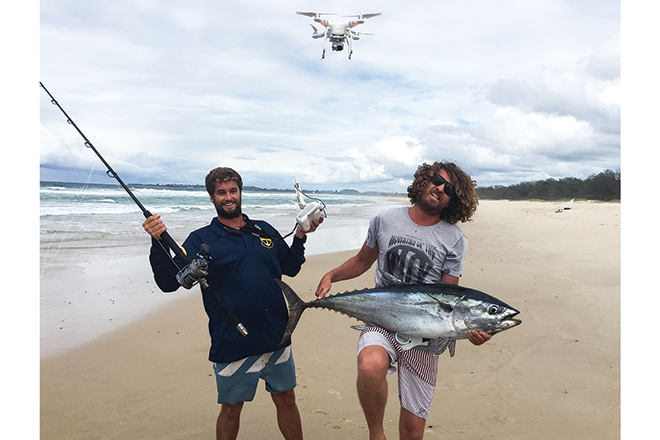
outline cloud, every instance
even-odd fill
[[[332,189],[346,184],[364,190],[387,187],[403,191],[421,161],[455,160],[472,172],[479,183],[511,183],[538,176],[584,175],[602,167],[619,168],[619,2],[489,2],[485,4],[379,2],[376,6],[351,2],[319,2],[306,6],[293,2],[181,2],[147,0],[82,3],[71,0],[44,0],[41,4],[41,78],[83,130],[119,170],[140,182],[198,183],[212,166],[230,165],[268,186],[289,185],[294,176]],[[311,39],[310,18],[294,14],[300,8],[342,13],[383,12],[357,29],[374,34],[355,42],[353,58],[327,49],[325,61],[320,59],[323,41]],[[42,140],[41,165],[54,176],[58,167],[75,167],[83,174],[90,165],[89,151],[76,145],[71,128],[42,93],[41,122],[53,135],[68,139],[65,144]]]
[[[620,40],[621,38],[620,33],[617,33],[610,38],[602,42],[596,50],[584,59],[585,71],[595,78],[604,81],[615,81],[619,80],[621,73],[620,59],[621,45]]]
[[[589,123],[599,130],[609,133],[619,133],[619,109],[614,106],[609,106],[602,102],[600,96],[611,84],[602,85],[598,88],[593,84],[569,74],[563,74],[543,68],[533,80],[516,78],[508,79],[500,79],[496,82],[485,86],[485,99],[499,106],[518,108],[525,113],[539,113],[561,117],[572,117],[578,120]]]

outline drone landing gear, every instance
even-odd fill
[[[325,47],[323,50],[321,59],[324,59],[325,57]]]
[[[353,52],[351,51],[350,50],[348,57],[349,61],[350,60]]]

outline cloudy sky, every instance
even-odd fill
[[[246,184],[289,189],[295,176],[307,188],[405,191],[418,164],[445,159],[457,162],[482,186],[513,184],[522,181],[572,176],[584,178],[607,169],[620,169],[620,1],[590,0],[352,1],[243,1],[97,0],[93,2],[42,0],[40,4],[40,79],[126,183],[202,183],[207,171],[216,166],[230,166],[242,173]],[[42,180],[85,181],[94,168],[93,182],[109,182],[103,166],[41,89],[40,94],[40,165]],[[294,14],[298,11],[335,12],[328,20],[350,20],[340,15],[383,12],[355,29],[373,35],[355,41],[353,57],[327,49],[325,60],[321,60],[322,40],[312,40],[311,18]]]

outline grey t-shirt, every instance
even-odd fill
[[[440,282],[443,272],[460,278],[467,247],[467,238],[459,227],[443,220],[433,226],[419,226],[410,219],[408,212],[409,207],[386,209],[371,220],[367,234],[366,243],[371,249],[379,248],[377,264],[378,269],[389,273],[406,284],[428,284]],[[389,283],[377,269],[374,282],[377,287],[387,286]]]

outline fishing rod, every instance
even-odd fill
[[[176,243],[166,230],[161,234],[161,238],[157,240],[169,255],[167,248],[171,249],[179,260],[183,262],[185,266],[177,275],[177,280],[184,288],[189,289],[197,282],[204,287],[214,301],[227,316],[237,329],[243,336],[247,336],[248,331],[222,299],[210,285],[205,278],[208,273],[208,263],[210,260],[210,250],[207,244],[202,244],[199,254],[200,258],[190,261],[184,251]],[[51,99],[51,103],[57,106],[67,119],[67,122],[75,128],[85,141],[84,145],[92,150],[107,168],[106,174],[117,181],[141,210],[145,218],[151,217],[152,213],[147,210],[97,150],[40,80],[40,85]]]

